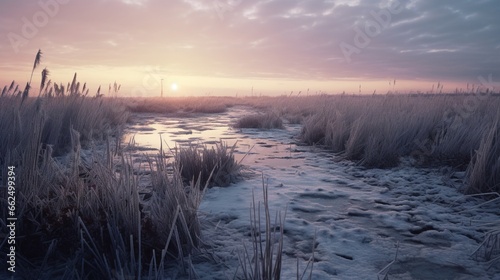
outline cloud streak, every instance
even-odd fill
[[[271,79],[275,78],[321,80],[362,79],[387,80],[392,78],[437,81],[470,81],[480,75],[500,78],[500,25],[496,23],[500,8],[500,2],[492,0],[472,1],[389,0],[379,1],[335,1],[275,0],[271,1],[225,0],[206,1],[196,0],[169,1],[149,0],[91,0],[87,1],[67,1],[52,18],[19,48],[17,54],[8,40],[10,34],[21,34],[26,20],[33,20],[33,16],[41,10],[36,1],[1,1],[0,6],[0,59],[5,66],[1,66],[0,71],[7,73],[17,64],[20,69],[27,66],[34,49],[42,48],[52,64],[80,67],[100,65],[108,67],[132,67],[148,65],[158,65],[180,75],[215,75],[225,77]],[[357,28],[361,28],[377,13],[395,4],[399,4],[400,12],[391,14],[390,22],[357,53],[352,54],[348,63],[341,47],[342,42],[353,46]],[[221,17],[214,5],[215,1],[227,8]],[[58,0],[40,0],[44,3]]]

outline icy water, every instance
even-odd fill
[[[262,201],[262,181],[268,186],[272,218],[279,210],[283,215],[287,208],[284,236],[284,254],[282,279],[296,279],[298,259],[301,274],[312,255],[314,239],[314,266],[312,279],[383,279],[379,272],[398,257],[389,268],[388,279],[500,279],[499,270],[475,259],[481,259],[481,254],[470,257],[484,239],[486,232],[498,226],[500,210],[499,202],[480,206],[483,201],[459,193],[464,174],[447,168],[415,168],[405,161],[398,167],[390,169],[366,169],[347,161],[338,161],[335,156],[316,147],[299,146],[295,137],[300,133],[300,125],[288,125],[282,130],[233,129],[229,125],[243,115],[252,113],[249,108],[235,107],[225,113],[184,117],[169,117],[156,114],[139,114],[133,116],[124,142],[136,141],[135,157],[143,153],[155,153],[161,146],[170,148],[188,143],[212,145],[221,140],[231,145],[236,144],[236,156],[252,175],[240,182],[225,188],[214,187],[207,191],[200,209],[200,215],[204,225],[203,236],[211,246],[211,259],[194,259],[193,264],[199,279],[232,279],[239,264],[237,255],[243,253],[243,243],[249,248],[251,244],[249,211],[253,193],[256,201]],[[170,270],[171,279],[183,279],[182,275]]]

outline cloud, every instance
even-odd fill
[[[120,0],[124,3],[128,5],[131,5],[142,6],[148,3],[149,0]]]
[[[1,1],[0,6],[0,36],[3,42],[0,49],[0,58],[3,62],[15,59],[29,63],[34,49],[41,48],[59,64],[70,63],[76,66],[103,64],[107,66],[130,67],[137,65],[162,65],[173,72],[197,75],[210,75],[216,72],[224,76],[247,77],[332,80],[361,77],[372,79],[383,79],[395,77],[400,79],[453,80],[475,79],[478,75],[492,75],[500,78],[500,38],[500,26],[496,23],[500,8],[498,1],[490,0],[466,1],[395,0],[373,1],[366,0],[352,1],[329,0],[319,1],[293,0],[216,0],[212,1],[190,0],[169,1],[149,0],[91,0],[87,1],[71,1],[60,7],[60,11],[23,46],[17,55],[9,47],[8,33],[21,34],[24,18],[30,20],[42,8],[34,1]],[[366,26],[378,21],[373,15],[380,15],[398,3],[399,13],[389,13],[388,26],[380,26],[375,36],[369,36],[369,43],[362,47],[356,46],[357,29],[366,33]],[[351,54],[349,63],[341,47],[342,43],[355,47],[357,51]]]

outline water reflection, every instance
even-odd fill
[[[167,152],[180,146],[187,145],[201,145],[214,146],[222,140],[230,147],[236,144],[234,155],[237,161],[243,160],[242,163],[248,165],[264,165],[276,168],[297,168],[302,164],[303,158],[296,151],[295,140],[290,138],[290,133],[298,133],[300,127],[296,125],[287,127],[287,130],[278,130],[236,129],[231,126],[240,116],[255,113],[247,108],[232,108],[223,114],[200,115],[188,118],[165,116],[158,114],[137,114],[132,117],[133,123],[126,128],[123,140],[124,145],[133,144],[130,149],[140,153],[154,154],[161,148]]]

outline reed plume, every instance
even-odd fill
[[[101,91],[101,87],[100,85],[97,91],[96,96],[96,97],[100,97],[101,96],[100,91]]]
[[[35,60],[34,62],[32,71],[29,84],[31,85],[31,83],[34,71],[38,65],[39,65],[41,61],[42,53],[40,49],[39,49],[36,55]]]
[[[10,85],[8,90],[11,91],[13,90],[11,89],[13,89],[15,85],[15,81],[13,80]]]
[[[21,105],[27,97],[28,97],[30,88],[31,88],[30,83],[27,83],[24,90],[22,94],[22,100]]]
[[[42,53],[40,49],[39,49],[36,55],[35,60],[33,66],[32,72],[30,77],[30,81],[27,83],[22,95],[22,103],[28,97],[30,88],[31,88],[31,84],[33,75],[36,68],[40,63],[41,61]]]
[[[39,96],[40,96],[42,91],[45,86],[47,81],[47,77],[48,77],[50,73],[48,69],[46,67],[43,71],[42,69],[41,85],[40,83]]]
[[[72,81],[71,85],[68,84],[68,88],[70,91],[70,95],[76,95],[77,87],[77,73],[75,73]],[[78,86],[79,88],[79,85]]]

